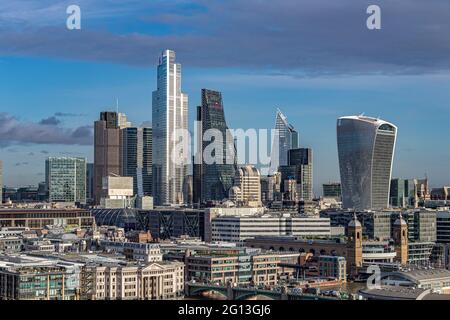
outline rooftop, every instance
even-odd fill
[[[383,286],[379,289],[368,289],[360,290],[360,293],[364,296],[372,299],[385,300],[446,300],[450,300],[450,295],[433,293],[428,290],[417,288],[406,287],[396,286]]]
[[[379,118],[377,118],[365,116],[362,113],[361,115],[345,116],[339,118],[338,121],[343,120],[355,120],[367,122],[377,126],[382,126],[380,125],[386,124],[391,126],[395,128],[397,128],[395,125]]]
[[[427,280],[435,279],[450,278],[450,271],[445,269],[412,269],[414,270],[406,271],[398,271],[393,273],[399,275],[400,275],[408,278],[412,280],[417,282]]]

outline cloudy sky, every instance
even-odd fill
[[[44,160],[50,155],[68,155],[85,156],[92,162],[92,125],[101,110],[115,109],[116,97],[122,110],[136,126],[151,119],[151,92],[156,88],[156,64],[161,51],[166,48],[176,50],[178,60],[183,66],[183,91],[189,94],[190,118],[193,122],[195,106],[199,104],[201,87],[222,90],[228,125],[233,128],[270,128],[274,126],[276,107],[280,108],[299,131],[301,146],[314,148],[316,192],[320,183],[339,179],[335,127],[336,117],[363,113],[393,122],[400,128],[393,176],[409,178],[428,175],[433,186],[450,184],[449,162],[450,84],[450,2],[446,0],[404,0],[400,1],[364,0],[222,0],[159,0],[145,1],[123,0],[79,0],[61,1],[39,0],[0,1],[0,157],[4,162],[4,183],[11,186],[34,184],[43,180]],[[372,4],[380,5],[382,12],[382,30],[366,29],[366,8]],[[81,30],[67,30],[66,25],[66,7],[75,3],[81,7]]]

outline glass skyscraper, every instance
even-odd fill
[[[275,172],[279,166],[283,166],[288,165],[288,153],[290,149],[294,149],[298,148],[299,140],[298,132],[294,128],[288,121],[285,115],[278,109],[276,116],[276,121],[275,126],[276,134],[274,143],[272,147],[271,168],[271,172]],[[278,152],[275,150],[278,149]]]
[[[417,204],[417,181],[414,179],[401,179],[397,178],[391,180],[390,191],[390,205],[393,207],[405,208],[406,207],[415,207]]]
[[[87,203],[92,204],[94,200],[94,163],[87,163],[86,166],[86,199]]]
[[[153,92],[152,101],[153,145],[153,171],[152,175],[153,179],[153,191],[154,203],[158,205],[167,204],[179,204],[183,202],[183,185],[185,177],[187,173],[187,161],[188,151],[183,147],[179,148],[180,138],[177,133],[177,129],[188,130],[188,96],[181,91],[181,65],[175,62],[175,52],[170,50],[165,50],[160,58],[157,70],[157,90]]]
[[[86,159],[82,158],[60,157],[49,157],[46,161],[46,182],[49,192],[49,202],[73,202],[86,203]]]
[[[137,128],[135,127],[130,127],[121,130],[122,164],[122,176],[126,176],[133,177],[133,184],[134,194],[140,196],[152,196],[152,127]]]
[[[221,134],[222,140],[222,147],[215,150],[213,156],[219,159],[219,163],[206,164],[203,157],[201,167],[195,165],[195,171],[200,168],[201,172],[201,176],[195,183],[201,182],[201,187],[195,186],[201,195],[201,202],[212,200],[220,201],[228,197],[228,190],[232,187],[236,169],[235,157],[236,153],[233,138],[228,130],[225,118],[221,92],[206,89],[202,89],[202,104],[197,113],[197,120],[201,127],[201,136],[203,137],[206,131],[210,129],[215,129]],[[202,141],[200,151],[204,151],[207,146],[213,142],[209,141]],[[196,176],[199,173],[195,172]]]
[[[362,116],[351,116],[339,118],[337,122],[337,138],[342,194],[343,207],[347,209],[351,208],[358,210],[383,209],[389,207],[389,199],[391,175],[397,132],[397,126],[380,119]]]

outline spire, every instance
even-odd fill
[[[394,223],[395,226],[400,225],[407,225],[406,221],[403,219],[402,212],[400,212],[399,215],[399,217]]]
[[[356,213],[356,211],[353,211],[353,218],[348,225],[350,227],[361,227],[361,224],[357,218]]]

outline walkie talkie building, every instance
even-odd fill
[[[391,173],[397,134],[397,126],[380,119],[363,116],[340,117],[337,122],[337,138],[342,194],[343,207],[347,209],[351,208],[357,210],[383,209],[389,207],[389,200]]]

